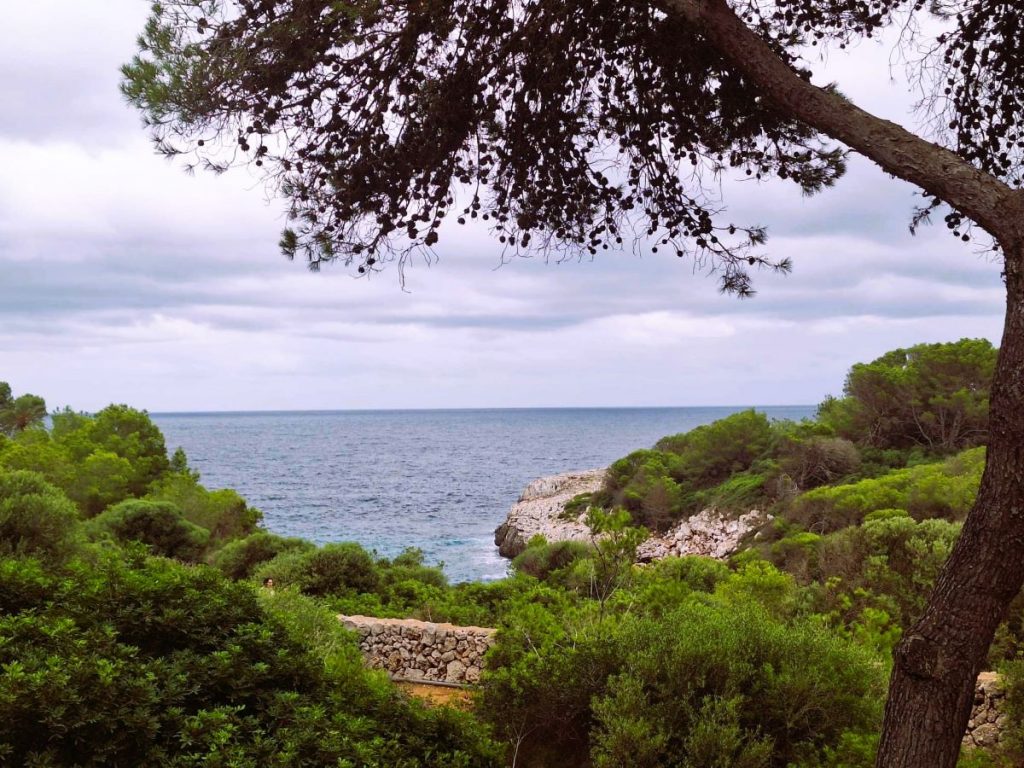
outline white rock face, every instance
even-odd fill
[[[606,470],[597,469],[577,472],[569,472],[537,479],[528,485],[508,514],[506,521],[495,530],[495,542],[502,556],[512,558],[522,552],[531,538],[538,534],[544,535],[550,542],[568,540],[589,541],[591,537],[582,515],[574,520],[559,519],[566,503],[581,493],[591,493],[599,490],[603,482]]]
[[[550,542],[572,540],[590,542],[591,534],[584,521],[585,513],[571,520],[562,519],[565,504],[578,494],[599,491],[607,470],[589,470],[581,472],[570,472],[538,479],[529,484],[509,513],[506,520],[495,532],[495,542],[502,556],[512,558],[522,552],[533,535],[542,534]],[[670,556],[698,555],[722,559],[736,551],[746,535],[765,524],[771,518],[764,513],[754,510],[738,517],[722,515],[709,508],[681,522],[664,534],[651,537],[641,545],[638,551],[638,561],[647,562]]]
[[[670,556],[686,556],[695,555],[724,559],[738,549],[744,537],[770,520],[769,516],[757,510],[753,510],[737,518],[721,515],[713,509],[706,509],[686,520],[680,522],[664,534],[651,537],[640,545],[637,553],[639,562],[647,562]]]

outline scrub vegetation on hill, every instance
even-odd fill
[[[42,399],[0,389],[0,766],[416,766],[866,768],[874,761],[893,646],[919,612],[977,491],[985,453],[987,385],[995,352],[985,341],[964,341],[899,350],[851,370],[843,397],[824,402],[815,421],[773,422],[751,410],[664,440],[613,463],[604,489],[575,503],[601,535],[594,543],[532,541],[499,582],[452,584],[414,548],[387,559],[352,542],[318,546],[262,529],[260,514],[233,491],[206,489],[180,449],[171,453],[147,414],[119,404],[90,415],[64,410],[48,416]],[[341,612],[495,626],[499,631],[471,711],[425,707],[396,690],[382,673],[364,670],[355,640],[334,617]],[[773,516],[728,563],[699,558],[669,558],[641,567],[633,563],[645,529],[661,529],[709,505],[739,514],[757,506]],[[1018,766],[1024,754],[1024,605],[1016,605],[1001,628],[988,663],[1004,672],[1009,694],[1007,733],[998,751],[963,755],[962,766]]]

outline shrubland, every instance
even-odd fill
[[[593,543],[533,540],[498,582],[453,584],[415,548],[387,558],[349,541],[320,546],[264,530],[260,514],[234,491],[206,489],[180,449],[171,454],[148,414],[120,405],[89,416],[68,410],[15,422],[0,435],[0,765],[419,766],[866,768],[873,762],[893,647],[919,612],[975,495],[984,463],[984,424],[976,418],[993,349],[980,342],[963,341],[897,351],[851,371],[843,398],[826,400],[813,421],[773,422],[751,410],[664,440],[613,463],[603,489],[570,505],[571,515],[586,511]],[[336,620],[337,613],[416,618],[499,628],[471,713],[424,708],[363,667],[355,640]],[[710,506],[728,515],[759,507],[772,517],[728,562],[679,557],[636,566],[636,548],[646,534]],[[1024,747],[1024,601],[1019,599],[999,631],[988,665],[1004,672],[1008,694],[1006,737],[998,752],[964,755],[963,767],[1019,765]],[[927,425],[972,424],[941,440]],[[39,413],[32,395],[18,411]]]

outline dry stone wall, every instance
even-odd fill
[[[987,672],[978,676],[974,706],[963,741],[963,747],[970,748],[992,749],[999,746],[1007,717],[1001,708],[1006,697],[997,673]]]
[[[359,616],[338,616],[344,626],[358,634],[360,647],[369,667],[387,670],[393,679],[441,683],[472,685],[479,681],[485,653],[493,642],[496,629],[425,622],[409,619],[387,619]]]
[[[338,616],[344,626],[358,634],[360,647],[369,667],[387,670],[393,679],[421,682],[472,685],[479,682],[485,654],[494,642],[495,629],[418,621],[410,619],[388,619],[360,616]],[[996,673],[986,672],[979,676],[972,713],[963,741],[964,747],[990,750],[999,746],[1006,719],[1002,706],[1006,696]]]

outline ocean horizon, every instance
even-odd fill
[[[306,538],[318,544],[352,540],[389,558],[409,547],[421,548],[429,564],[441,563],[452,581],[495,579],[506,575],[508,562],[497,554],[492,534],[530,480],[562,472],[603,467],[636,449],[651,447],[660,437],[685,431],[751,407],[775,419],[798,419],[813,416],[816,405],[783,406],[571,407],[164,412],[150,414],[165,434],[170,452],[181,446],[208,488],[233,488],[264,513],[264,526],[276,534]]]

